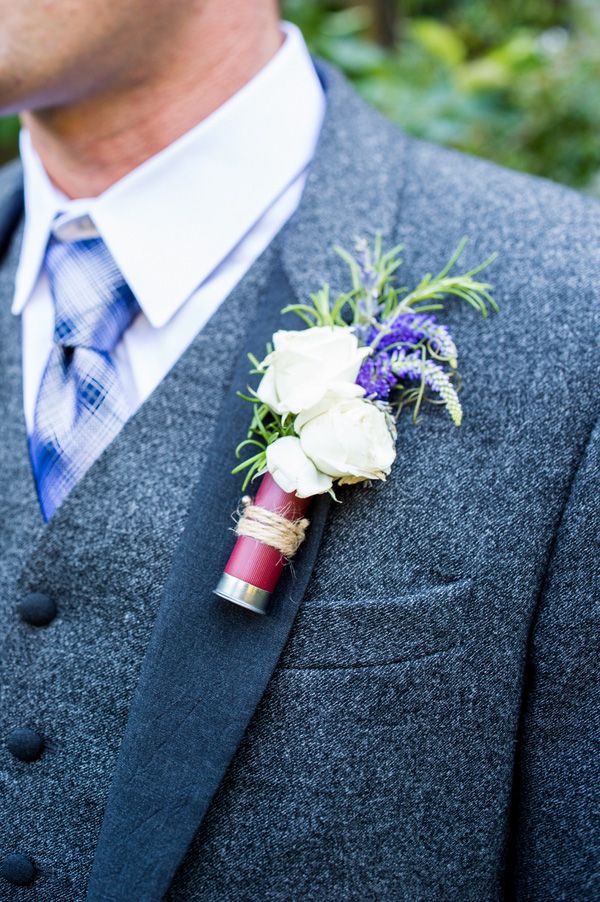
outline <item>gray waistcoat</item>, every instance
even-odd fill
[[[272,264],[272,246],[198,336],[162,384],[127,425],[47,527],[41,519],[27,455],[22,403],[19,319],[10,314],[10,300],[20,241],[17,233],[2,271],[0,352],[2,361],[3,461],[0,486],[2,510],[1,615],[1,736],[17,726],[30,726],[46,735],[50,751],[39,762],[2,768],[2,806],[14,816],[2,819],[0,846],[5,850],[36,847],[36,859],[45,873],[43,893],[53,900],[79,898],[89,869],[128,708],[166,574],[185,520],[190,496],[212,436],[217,413],[244,327],[259,300]],[[50,590],[60,609],[52,624],[42,630],[21,623],[14,608],[25,592]],[[33,767],[39,780],[39,799],[23,792]],[[77,539],[65,542],[65,533]]]

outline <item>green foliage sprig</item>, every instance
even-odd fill
[[[405,313],[424,313],[444,310],[444,298],[454,297],[465,301],[484,317],[488,317],[489,309],[498,313],[498,306],[490,292],[491,284],[474,278],[496,260],[497,254],[490,255],[484,262],[461,274],[451,274],[465,249],[468,239],[464,236],[448,262],[438,274],[427,273],[413,290],[397,286],[395,276],[403,261],[400,254],[403,249],[401,244],[388,251],[383,252],[381,235],[376,235],[372,254],[364,239],[357,239],[357,256],[336,245],[334,249],[348,265],[352,280],[352,290],[338,294],[336,298],[331,297],[330,287],[327,283],[317,292],[310,295],[310,303],[291,304],[282,309],[282,313],[295,313],[309,326],[325,326],[330,325],[362,327],[370,325],[380,329],[381,335],[372,346],[376,347],[384,335],[389,332],[399,316]]]

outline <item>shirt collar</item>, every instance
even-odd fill
[[[258,74],[216,111],[161,152],[142,164],[96,198],[69,200],[50,182],[26,132],[22,132],[21,143],[25,191],[25,230],[12,310],[18,315],[30,297],[38,278],[53,220],[58,213],[90,216],[152,326],[163,326],[203,281],[208,277],[281,194],[303,172],[312,158],[325,111],[324,94],[300,31],[288,23],[281,24],[286,37],[279,51]]]

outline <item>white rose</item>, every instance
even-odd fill
[[[287,493],[295,492],[301,499],[326,492],[332,487],[332,479],[318,471],[316,467],[303,451],[299,439],[291,436],[286,436],[278,439],[266,448],[267,469],[277,484]]]
[[[373,403],[362,399],[349,399],[332,402],[327,398],[313,409],[302,413],[295,419],[295,430],[299,435],[302,449],[318,470],[343,483],[350,483],[373,479],[384,480],[390,471],[396,455],[394,429],[385,413]]]
[[[317,404],[327,392],[345,397],[363,397],[364,391],[355,381],[363,361],[370,352],[369,348],[359,347],[357,338],[350,329],[337,326],[325,326],[296,331],[277,331],[273,337],[274,350],[262,362],[268,368],[257,389],[260,400],[279,415],[296,414]]]

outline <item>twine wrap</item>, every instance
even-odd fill
[[[278,550],[287,561],[293,558],[304,539],[310,521],[305,518],[290,520],[274,512],[253,504],[253,498],[246,496],[242,500],[242,512],[235,529],[236,535],[250,537]]]

